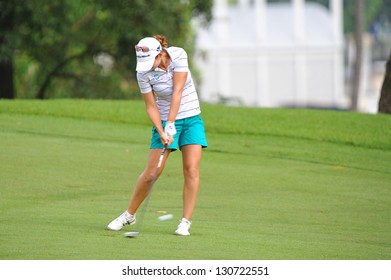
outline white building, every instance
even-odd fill
[[[330,8],[303,0],[294,0],[290,2],[271,4],[264,0],[239,0],[236,5],[228,5],[228,0],[216,0],[213,11],[214,19],[208,29],[199,29],[196,45],[197,51],[195,61],[201,73],[201,83],[198,87],[201,99],[205,102],[264,107],[311,107],[347,109],[350,103],[344,92],[342,9],[342,0],[330,0]]]

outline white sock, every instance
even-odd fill
[[[130,214],[126,209],[125,213],[126,217],[132,217],[135,215]]]

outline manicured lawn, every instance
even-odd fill
[[[315,110],[235,108],[207,105],[202,106],[209,144],[208,148],[204,150],[201,168],[201,189],[189,238],[172,235],[181,217],[181,203],[182,181],[180,152],[173,153],[160,180],[155,185],[140,236],[134,239],[123,238],[123,232],[133,230],[131,225],[119,233],[106,230],[107,224],[126,209],[135,181],[146,162],[151,128],[142,101],[90,101],[82,100],[20,101],[0,101],[0,225],[0,259],[30,260],[35,259],[84,260],[180,259],[187,260],[247,260],[268,259],[272,260],[391,259],[391,116]],[[173,220],[159,222],[157,218],[161,209],[175,215]]]

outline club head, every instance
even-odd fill
[[[124,235],[125,237],[134,238],[138,236],[139,234],[139,232],[126,232]]]

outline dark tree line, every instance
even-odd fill
[[[196,16],[207,22],[211,20],[212,0],[181,1],[175,0],[150,0],[146,1],[130,0],[92,0],[88,1],[66,0],[37,0],[33,1],[17,0],[0,0],[0,98],[13,98],[19,95],[26,97],[25,91],[31,92],[28,97],[42,99],[50,97],[51,88],[67,97],[83,97],[88,90],[99,97],[115,97],[112,92],[121,87],[128,78],[134,74],[135,59],[132,45],[143,36],[158,34],[167,35],[169,42],[186,47],[192,53],[194,40],[191,19]],[[103,53],[116,61],[109,77],[102,75],[101,65],[94,63],[93,58]],[[15,61],[16,57],[23,62],[19,68],[16,76]],[[34,82],[30,85],[20,77],[27,77]],[[68,96],[64,94],[68,90]]]

